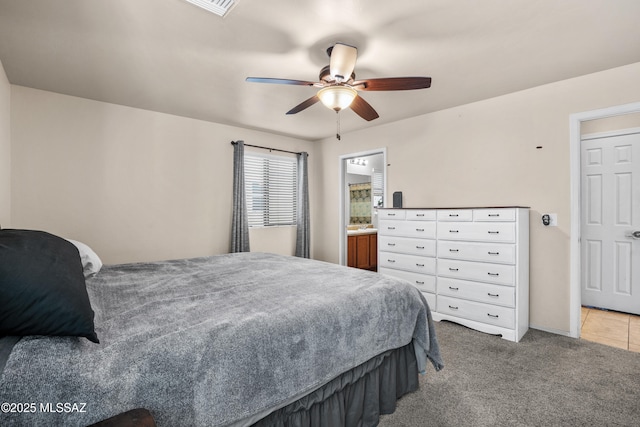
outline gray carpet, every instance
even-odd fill
[[[380,427],[453,426],[640,426],[640,354],[585,341],[531,329],[518,344],[443,321],[435,323],[445,367],[442,371],[436,372],[431,368],[420,379],[420,389],[400,399],[395,413],[381,418]]]

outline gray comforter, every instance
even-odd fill
[[[197,425],[218,426],[248,423],[307,394],[342,373],[383,352],[414,342],[420,366],[424,367],[428,357],[438,370],[442,365],[427,305],[420,293],[408,283],[377,274],[316,261],[270,254],[245,253],[163,262],[107,266],[95,277],[87,281],[90,299],[96,314],[95,322],[100,344],[94,344],[83,338],[61,337],[26,337],[16,344],[0,378],[0,402],[35,403],[35,411],[27,413],[0,413],[0,425],[86,425],[136,407],[151,409],[160,426]]]

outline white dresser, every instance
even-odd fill
[[[518,342],[528,329],[529,317],[529,214],[528,208],[516,207],[496,208],[442,209],[380,209],[379,214],[379,272],[408,280],[422,291],[430,306],[435,320],[450,320],[484,332],[501,335],[505,339]]]

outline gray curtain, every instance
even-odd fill
[[[308,180],[307,164],[308,152],[297,153],[297,171],[298,175],[297,192],[297,225],[296,248],[295,254],[297,257],[310,258],[310,230],[309,207]]]
[[[233,190],[233,208],[232,219],[231,242],[231,252],[250,252],[249,237],[249,232],[245,193],[244,168],[244,141],[231,142],[234,146],[234,167]]]

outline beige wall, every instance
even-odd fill
[[[11,213],[11,143],[10,120],[10,85],[1,62],[0,63],[0,227],[10,227]]]
[[[586,135],[594,133],[606,132],[623,129],[640,128],[640,113],[631,113],[627,114],[605,118],[586,121],[581,123],[581,135]]]
[[[309,169],[313,171],[313,144],[271,134],[57,94],[18,86],[12,86],[11,113],[13,162],[12,213],[13,225],[18,228],[43,229],[67,237],[83,241],[93,247],[106,263],[115,263],[201,256],[228,252],[230,234],[233,148],[229,141],[243,139],[247,143],[310,152]],[[290,226],[271,230],[251,230],[251,249],[293,254],[295,238]]]
[[[640,101],[640,62],[632,65],[543,86],[386,125],[344,135],[339,145],[330,138],[321,142],[322,167],[317,169],[314,178],[319,184],[316,196],[315,226],[326,231],[315,239],[315,258],[338,262],[338,156],[387,146],[388,164],[388,195],[395,191],[403,191],[405,207],[450,207],[519,205],[531,207],[530,241],[530,289],[531,323],[534,327],[564,333],[569,333],[570,188],[569,159],[569,114]],[[542,213],[558,213],[559,227],[544,227],[540,221]]]

